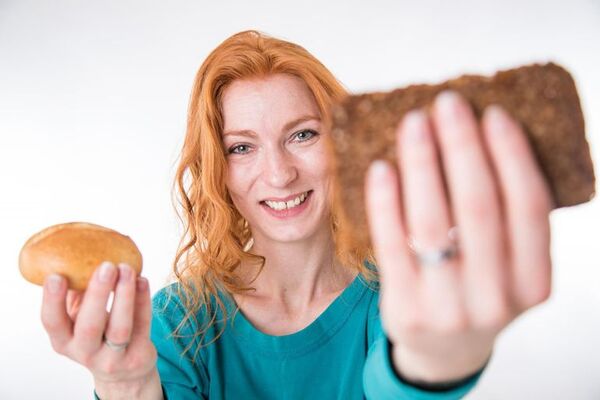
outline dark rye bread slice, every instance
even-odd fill
[[[467,75],[436,85],[414,85],[389,92],[379,92],[348,96],[332,108],[331,130],[333,141],[333,167],[335,176],[336,206],[341,213],[340,225],[344,231],[343,238],[348,246],[370,246],[364,203],[364,181],[366,170],[374,159],[384,159],[395,163],[395,128],[405,113],[413,108],[429,107],[437,94],[446,89],[452,89],[463,95],[471,104],[476,115],[480,118],[485,107],[492,104],[499,104],[521,123],[552,191],[557,208],[575,205],[589,201],[594,196],[595,178],[589,149],[585,137],[583,116],[574,81],[568,72],[557,64],[550,63],[543,65],[537,64],[499,72],[493,77]]]

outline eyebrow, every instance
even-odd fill
[[[283,131],[287,131],[291,129],[301,123],[310,120],[315,120],[320,121],[320,118],[312,115],[306,115],[290,121],[283,126]],[[239,130],[235,131],[231,131],[225,132],[223,136],[233,135],[246,136],[255,137],[257,136],[255,132],[251,130]]]

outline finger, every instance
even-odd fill
[[[507,286],[508,272],[505,267],[509,260],[505,256],[506,241],[496,185],[480,136],[478,123],[469,105],[464,99],[454,92],[445,91],[435,99],[433,111],[433,119],[443,161],[453,215],[459,229],[459,235],[466,301],[472,321],[477,326],[488,326],[493,322],[488,319],[496,319],[499,313],[505,313],[509,296]]]
[[[83,297],[84,292],[73,290],[67,290],[67,297],[66,301],[67,305],[67,312],[72,321],[75,321],[80,308]]]
[[[42,323],[49,336],[53,349],[61,354],[65,353],[67,345],[72,338],[73,334],[73,324],[66,311],[66,280],[57,274],[51,274],[46,279],[44,283],[41,316]]]
[[[74,328],[74,345],[81,354],[89,354],[98,350],[102,343],[102,337],[106,327],[107,315],[106,307],[109,296],[114,287],[117,273],[115,266],[111,263],[105,262],[96,270],[88,286],[83,299]]]
[[[138,337],[148,340],[150,336],[150,327],[152,315],[152,310],[150,293],[148,281],[145,277],[139,277],[137,278],[134,323],[134,326],[132,340]]]
[[[421,109],[407,113],[401,125],[398,151],[400,168],[403,185],[403,201],[408,229],[418,248],[424,250],[434,250],[446,247],[449,243],[448,232],[451,227],[451,223],[447,197],[445,193],[442,174],[437,155],[434,137],[427,115]],[[458,263],[454,260],[450,260],[443,265],[429,266],[425,265],[419,268],[423,284],[423,305],[430,320],[442,327],[452,325],[465,318],[458,279]]]
[[[385,292],[388,286],[393,287],[394,295],[401,305],[408,305],[416,298],[412,295],[416,291],[417,277],[416,271],[408,252],[406,244],[406,236],[403,225],[399,191],[399,185],[397,175],[392,167],[385,161],[379,160],[372,163],[367,174],[365,189],[365,196],[369,229],[373,247],[376,256],[378,269],[381,277],[381,291]]]
[[[133,327],[134,309],[136,293],[136,275],[130,266],[123,263],[119,265],[118,278],[111,310],[109,316],[105,334],[106,339],[116,344],[129,343]]]
[[[548,215],[552,208],[552,196],[547,184],[524,133],[520,126],[500,106],[491,106],[485,110],[483,118],[484,137],[488,145],[495,170],[503,189],[502,194],[507,221],[507,227],[512,256],[511,285],[517,300],[525,309],[546,299],[551,289],[550,227]]]
[[[402,123],[398,140],[399,146],[399,164],[403,186],[403,197],[408,231],[420,246],[429,249],[436,249],[447,245],[447,233],[451,226],[449,211],[433,136],[427,115],[421,110],[408,112]]]

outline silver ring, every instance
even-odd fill
[[[455,226],[448,230],[448,237],[450,241],[449,245],[441,249],[425,250],[415,242],[414,238],[410,234],[408,240],[408,245],[412,253],[415,254],[420,265],[424,267],[433,266],[438,266],[449,260],[450,260],[456,257],[458,253],[458,228]]]
[[[103,342],[111,349],[115,351],[120,352],[124,351],[129,344],[129,342],[122,343],[120,344],[114,343],[109,340],[104,336],[103,338]]]

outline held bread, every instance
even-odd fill
[[[338,104],[333,105],[330,129],[332,136],[332,161],[335,185],[335,202],[340,218],[342,241],[348,246],[370,246],[364,201],[364,179],[367,168],[374,159],[384,159],[396,165],[395,142],[396,127],[405,113],[416,108],[429,108],[436,95],[447,88],[457,91],[469,101],[476,116],[480,118],[486,106],[493,104],[499,104],[520,122],[550,188],[557,208],[577,205],[591,200],[595,192],[595,178],[589,148],[585,136],[583,115],[574,81],[568,72],[557,64],[550,63],[543,65],[536,64],[496,73],[493,77],[467,75],[436,85],[413,85],[388,92],[379,92],[348,96]]]
[[[48,227],[29,238],[21,250],[19,257],[19,266],[21,273],[26,280],[38,285],[43,285],[46,275],[53,273],[57,273],[67,278],[69,289],[80,290],[85,290],[89,280],[98,266],[105,261],[109,261],[116,265],[121,262],[130,265],[140,275],[142,268],[142,255],[133,241],[128,237],[108,228],[94,224],[83,222],[71,222]]]

